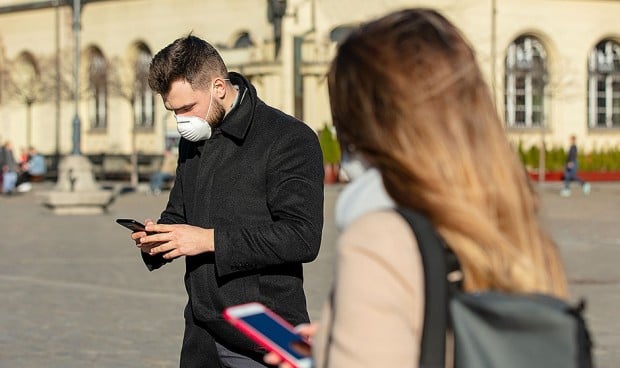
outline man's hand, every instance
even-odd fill
[[[191,256],[214,251],[214,230],[197,227],[184,224],[156,224],[148,218],[145,222],[146,231],[151,234],[148,236],[146,232],[137,232],[132,235],[132,239],[136,241],[137,246],[145,253],[150,255],[163,254],[163,258],[167,259],[171,259],[183,256]]]

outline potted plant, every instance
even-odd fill
[[[338,182],[340,167],[341,152],[340,147],[332,128],[325,124],[323,128],[318,132],[319,141],[323,155],[323,161],[325,173],[324,183],[329,184]]]

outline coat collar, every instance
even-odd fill
[[[232,84],[238,86],[238,94],[239,92],[238,102],[226,116],[219,128],[224,133],[240,140],[244,139],[252,123],[254,116],[254,111],[258,100],[255,88],[251,84],[245,77],[238,73],[230,72],[229,77]]]

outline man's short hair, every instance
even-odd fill
[[[211,80],[216,77],[226,78],[228,74],[227,68],[217,50],[210,43],[190,34],[188,36],[177,39],[157,53],[152,60],[150,65],[148,82],[151,89],[158,94],[164,95],[169,92],[172,82],[181,79],[185,79],[195,89],[205,89],[209,88]]]

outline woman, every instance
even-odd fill
[[[357,157],[371,168],[344,190],[338,204],[336,216],[345,228],[340,238],[336,278],[317,334],[313,340],[316,367],[418,367],[420,341],[424,319],[424,285],[422,263],[416,240],[408,224],[393,210],[385,209],[388,201],[376,201],[379,205],[355,211],[339,211],[369,202],[364,196],[357,196],[369,182],[380,194],[381,182],[371,178],[380,176],[387,192],[396,205],[415,209],[430,219],[460,261],[465,291],[493,289],[508,292],[544,292],[563,298],[568,294],[565,276],[556,246],[542,228],[537,216],[538,202],[519,160],[508,141],[472,49],[456,27],[435,11],[427,9],[410,9],[396,12],[361,26],[342,43],[330,68],[328,79],[333,120],[342,146],[351,157]],[[275,364],[274,355],[267,355],[266,360]]]

